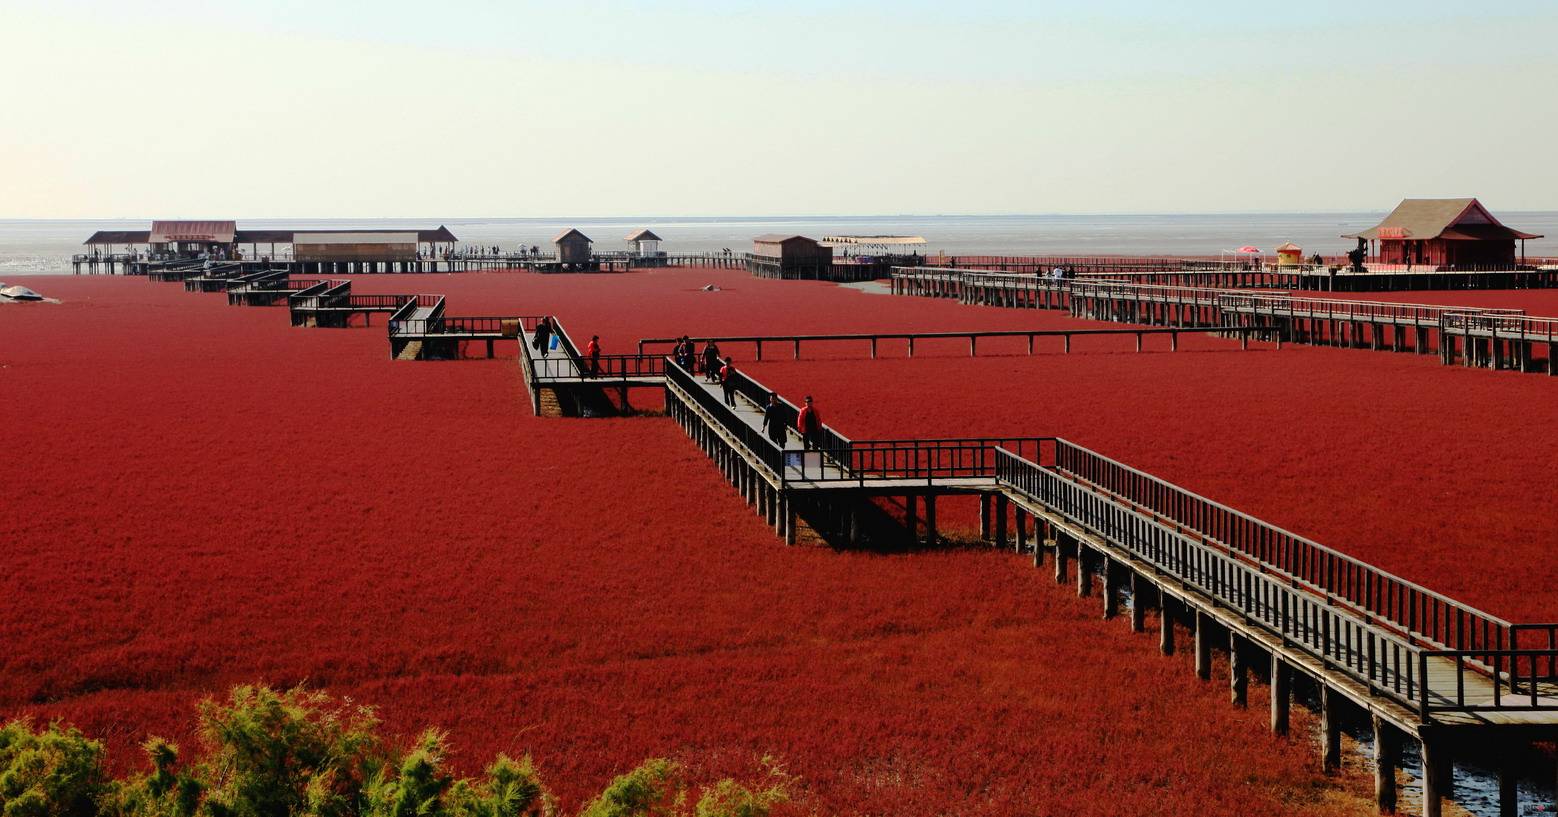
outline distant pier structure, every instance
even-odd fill
[[[556,249],[555,260],[563,270],[583,270],[593,266],[592,240],[576,228],[568,228],[554,237],[553,242]]]
[[[923,237],[894,235],[843,235],[825,236],[820,241],[799,235],[767,234],[754,238],[754,251],[745,257],[747,270],[757,277],[828,280],[838,282],[858,282],[891,277],[893,267],[919,266],[925,259],[914,247],[927,243]],[[835,249],[842,249],[842,256],[834,256]]]
[[[830,278],[833,260],[832,249],[809,237],[793,234],[765,234],[754,237],[754,250],[745,258],[747,270],[755,276],[769,278],[826,280]]]
[[[628,254],[634,267],[668,267],[668,254],[660,249],[662,238],[647,227],[628,234],[625,239],[629,247]]]
[[[1439,273],[1448,272],[1517,270],[1525,265],[1524,241],[1544,237],[1503,226],[1476,198],[1447,198],[1443,199],[1405,199],[1376,226],[1362,232],[1342,236],[1368,243],[1378,251],[1369,252],[1369,270],[1376,273],[1399,272]]]
[[[72,257],[72,270],[77,274],[146,274],[160,267],[210,261],[229,262],[309,274],[328,274],[370,272],[443,272],[473,269],[472,260],[455,256],[456,237],[447,227],[374,229],[240,229],[235,221],[156,220],[147,231],[97,231],[83,243],[89,251]]]

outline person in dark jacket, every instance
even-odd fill
[[[713,339],[708,339],[702,353],[702,362],[705,381],[711,383],[719,381],[719,370],[721,365],[719,348]]]
[[[544,316],[539,321],[534,333],[534,347],[544,358],[549,355],[552,331],[551,320],[549,316]]]
[[[764,408],[763,419],[763,430],[770,440],[781,449],[785,447],[788,437],[787,432],[788,426],[784,417],[784,407],[780,402],[777,393],[770,393],[767,404]]]
[[[724,358],[724,364],[719,371],[719,376],[725,405],[734,408],[737,404],[735,399],[736,381],[735,376],[736,372],[732,357],[728,356]]]
[[[679,338],[673,350],[673,356],[678,366],[690,372],[694,372],[694,351],[689,337],[685,335]]]

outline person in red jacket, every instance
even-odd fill
[[[589,361],[589,374],[592,378],[600,375],[599,362],[601,351],[598,335],[592,335],[591,340],[588,342],[586,350]]]
[[[804,400],[804,405],[797,414],[796,425],[806,444],[813,447],[819,447],[822,424],[819,411],[815,408],[812,396],[807,395]]]
[[[725,356],[724,363],[719,372],[719,379],[722,386],[724,405],[734,408],[738,405],[735,399],[736,385],[735,375],[736,371],[732,356]]]

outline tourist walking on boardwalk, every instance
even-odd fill
[[[783,407],[776,392],[771,392],[763,413],[763,430],[770,440],[777,446],[782,449],[787,441],[787,425],[783,415]]]
[[[592,335],[590,340],[587,345],[587,355],[589,359],[589,372],[591,377],[598,377],[600,373],[599,362],[601,351],[598,335]]]
[[[693,372],[693,355],[690,342],[689,337],[685,335],[678,338],[673,349],[673,359],[678,366],[690,372]]]
[[[549,356],[550,344],[552,332],[551,319],[547,316],[543,316],[538,323],[534,335],[534,345],[537,351],[544,357]]]
[[[821,415],[814,406],[812,396],[808,395],[804,399],[804,405],[800,410],[796,419],[796,426],[807,446],[812,447],[820,447],[820,438],[822,427]]]
[[[702,353],[702,362],[705,382],[718,382],[720,363],[720,351],[713,339],[708,339]]]
[[[734,366],[732,357],[728,356],[724,358],[724,364],[719,371],[719,377],[722,388],[724,404],[732,408],[736,407],[735,393],[736,383],[735,378],[736,370]]]

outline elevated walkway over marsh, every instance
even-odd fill
[[[985,271],[926,268],[895,268],[891,289],[896,294],[958,299],[961,303],[1002,307],[1064,310],[1075,317],[1152,326],[1199,327],[1212,331],[1265,329],[1280,342],[1423,354],[1438,352],[1443,363],[1558,375],[1558,318],[1525,316],[1523,310],[1318,297],[1273,291],[1136,283],[1095,277],[1064,279]]]
[[[1053,560],[1057,582],[1074,582],[1079,595],[1101,594],[1105,617],[1117,616],[1126,600],[1132,630],[1145,630],[1147,608],[1156,608],[1161,651],[1174,652],[1176,626],[1190,627],[1197,674],[1210,680],[1212,648],[1228,650],[1230,698],[1245,706],[1252,662],[1261,656],[1271,685],[1271,729],[1288,731],[1293,677],[1304,676],[1320,691],[1324,764],[1340,764],[1341,724],[1346,714],[1368,717],[1381,750],[1374,759],[1379,807],[1394,809],[1401,737],[1419,741],[1425,760],[1427,813],[1435,815],[1453,783],[1449,756],[1456,747],[1495,746],[1506,759],[1531,742],[1558,738],[1558,624],[1513,624],[1059,438],[900,440],[853,441],[829,427],[808,447],[791,432],[781,444],[762,434],[760,409],[770,390],[741,374],[734,408],[724,404],[720,388],[667,361],[665,371],[667,412],[707,454],[748,504],[788,543],[808,538],[845,546],[876,545],[915,547],[938,543],[937,498],[961,493],[980,496],[982,539],[1032,555],[1036,567]],[[1513,813],[1514,766],[1496,770],[1501,777],[1501,813]],[[796,406],[781,404],[791,428]]]
[[[1294,681],[1305,678],[1319,693],[1323,764],[1340,765],[1342,720],[1364,716],[1374,732],[1376,796],[1382,812],[1395,809],[1403,738],[1419,742],[1424,763],[1425,814],[1439,815],[1442,796],[1453,794],[1453,757],[1498,764],[1500,814],[1514,814],[1518,756],[1536,742],[1558,740],[1558,624],[1520,624],[1506,621],[1057,437],[855,440],[827,425],[809,442],[794,433],[797,406],[780,399],[784,439],[770,439],[762,430],[762,410],[772,390],[738,370],[734,406],[725,404],[722,389],[658,354],[584,357],[555,317],[557,348],[542,357],[533,343],[540,316],[459,319],[443,315],[443,297],[390,295],[391,312],[391,352],[441,338],[490,335],[519,345],[521,371],[537,413],[595,415],[625,409],[628,388],[654,387],[663,395],[667,414],[702,448],[743,498],[786,542],[815,541],[841,546],[912,548],[938,545],[937,500],[953,495],[979,498],[982,541],[1031,555],[1036,568],[1052,561],[1056,581],[1101,598],[1104,617],[1127,615],[1133,631],[1146,630],[1148,609],[1156,610],[1160,651],[1174,653],[1178,631],[1190,629],[1197,675],[1210,680],[1214,648],[1227,651],[1229,699],[1246,706],[1251,667],[1261,663],[1270,684],[1271,730],[1287,733]],[[284,292],[295,316],[382,305],[352,303],[349,283],[252,278],[228,288],[230,303],[234,293]],[[787,336],[798,358],[801,341],[853,343],[919,335]],[[1512,331],[1507,325],[1468,328],[1467,333]],[[606,398],[620,388],[621,407]]]

